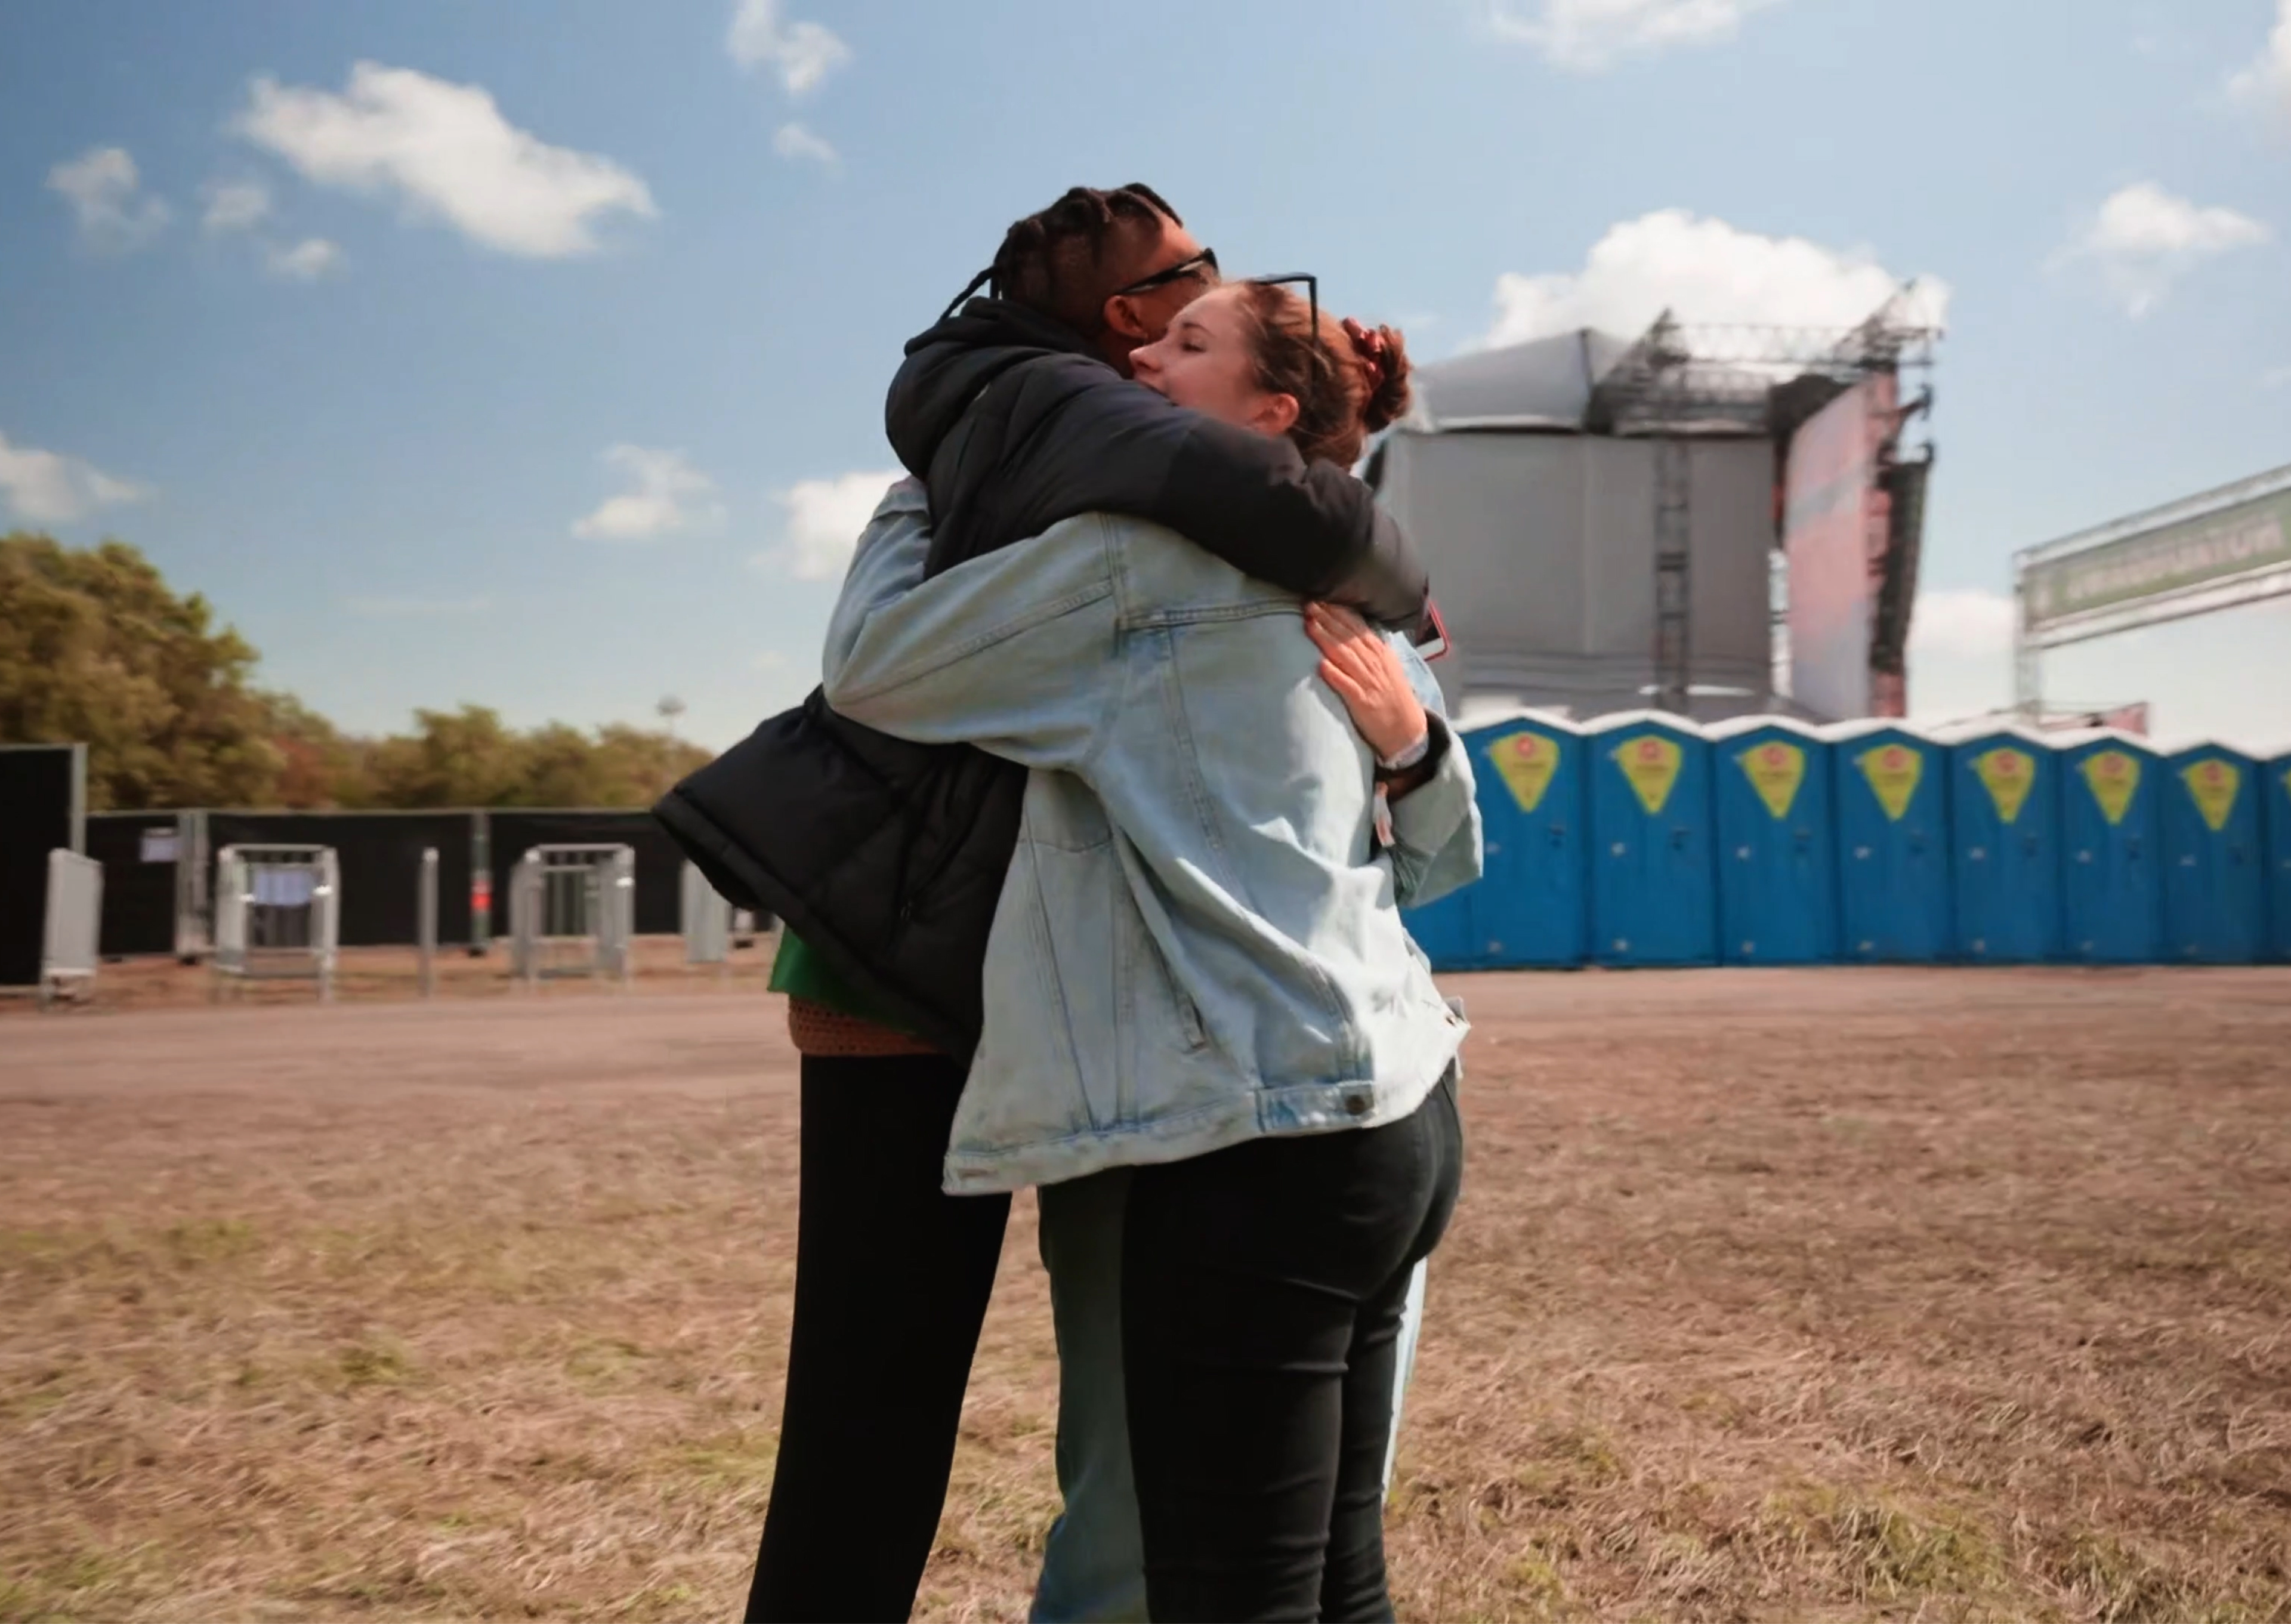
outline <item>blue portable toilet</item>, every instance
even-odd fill
[[[2267,888],[2273,959],[2291,963],[2291,744],[2282,749],[2267,752],[2260,767],[2263,816],[2268,846],[2271,883]]]
[[[2162,774],[2160,760],[2143,740],[2114,729],[2087,729],[2054,736],[2060,767],[2063,953],[2070,961],[2110,963],[2155,963],[2162,957],[2163,923],[2158,782]]]
[[[2061,769],[2057,753],[2045,736],[2014,724],[1982,724],[1950,733],[1950,855],[1954,880],[1956,955],[1972,963],[2040,963],[2062,957],[2060,817]]]
[[[1458,743],[1470,752],[1483,829],[1484,874],[1477,883],[1408,916],[1410,928],[1438,969],[1573,968],[1585,961],[1589,919],[1586,799],[1588,776],[1583,729],[1572,720],[1539,712],[1518,712],[1459,729]]]
[[[1711,748],[1721,961],[1732,965],[1835,963],[1840,952],[1829,747],[1814,727],[1783,716],[1748,716],[1716,723],[1705,729]]]
[[[2209,740],[2173,752],[2164,760],[2165,780],[2160,788],[2166,956],[2181,963],[2246,964],[2260,962],[2267,950],[2267,868],[2256,765],[2249,755]]]
[[[1953,944],[1948,831],[1948,752],[1931,736],[1900,720],[1879,719],[1836,724],[1822,731],[1832,750],[1841,926],[1841,957],[1850,962],[1938,962],[1949,957]]]
[[[1588,726],[1592,959],[1608,966],[1708,965],[1716,958],[1716,894],[1713,853],[1709,744],[1700,729],[1690,720],[1643,710],[1600,718]]]

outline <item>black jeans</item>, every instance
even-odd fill
[[[943,1057],[805,1058],[801,1062],[800,1185],[794,1306],[784,1411],[771,1497],[745,1615],[747,1620],[902,1620],[909,1616],[945,1503],[965,1388],[994,1278],[1009,1206],[1007,1195],[949,1197],[941,1191],[942,1167],[966,1067]]]
[[[1403,1309],[1412,1267],[1436,1246],[1453,1210],[1461,1180],[1462,1138],[1452,1073],[1410,1118],[1378,1128],[1259,1140],[1183,1162],[1138,1169],[1130,1194],[1123,1256],[1123,1341],[1130,1442],[1143,1535],[1148,1606],[1154,1620],[1390,1620],[1382,1540],[1382,1485]]]

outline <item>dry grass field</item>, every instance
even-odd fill
[[[1472,1009],[1467,1196],[1433,1281],[1390,1522],[1396,1597],[1409,1620],[2291,1620],[2291,974],[1843,971],[1459,978]],[[178,1009],[158,973],[110,981],[130,1008],[0,1017],[0,1620],[718,1620],[735,1616],[771,1471],[792,1268],[796,1093],[778,1006],[752,979],[690,989],[668,974],[628,993]],[[1021,1201],[978,1367],[924,1616],[1018,1620],[1050,1512],[1054,1364],[1030,1202]]]

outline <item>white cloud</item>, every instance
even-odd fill
[[[2010,650],[2013,641],[2014,611],[2012,599],[2003,594],[1978,588],[1935,590],[1919,592],[1913,610],[1909,650],[1914,655],[1962,659],[1988,658]]]
[[[257,179],[208,182],[200,191],[205,205],[202,218],[203,230],[213,235],[248,229],[268,219],[272,211],[272,197],[268,185]]]
[[[327,239],[313,237],[288,245],[272,245],[266,252],[266,261],[273,274],[289,280],[313,281],[342,268],[346,257],[340,245]]]
[[[643,541],[692,529],[712,527],[723,521],[724,509],[714,501],[716,483],[695,467],[682,452],[619,444],[607,449],[603,460],[629,476],[635,488],[609,498],[572,526],[572,534],[582,538],[614,541]]]
[[[343,606],[353,614],[366,618],[388,619],[405,618],[453,618],[471,616],[485,614],[492,607],[492,599],[483,596],[455,599],[438,599],[414,597],[353,597],[343,599]]]
[[[1849,328],[1865,320],[1893,294],[1903,280],[1862,251],[1838,252],[1805,239],[1769,237],[1681,210],[1663,210],[1613,226],[1594,245],[1580,271],[1542,275],[1503,274],[1496,285],[1497,318],[1483,342],[1495,347],[1589,326],[1630,338],[1641,333],[1667,308],[1690,325],[1743,323]],[[1927,277],[1920,281],[1925,318],[1938,326],[1946,318],[1948,285]]]
[[[754,562],[760,567],[777,566],[800,581],[839,580],[848,565],[857,539],[890,485],[905,477],[901,470],[851,471],[834,478],[801,481],[776,495],[788,515],[783,547],[758,556]]]
[[[172,213],[164,200],[141,192],[139,170],[131,155],[122,147],[92,148],[76,158],[56,165],[48,174],[46,186],[64,197],[72,208],[83,244],[103,252],[129,253],[151,242],[165,226]]]
[[[15,518],[28,524],[62,523],[80,519],[99,508],[139,501],[149,494],[143,487],[114,477],[77,458],[34,447],[12,445],[0,434],[0,489]]]
[[[1938,722],[1983,714],[2008,703],[2012,695],[2014,606],[2009,596],[1981,588],[1931,590],[1919,593],[1912,616],[1909,650],[1909,688],[1912,717],[1921,721]]]
[[[776,133],[773,142],[774,150],[780,157],[792,161],[807,160],[832,166],[839,162],[839,155],[833,146],[800,123],[792,122],[782,126]]]
[[[851,50],[839,36],[819,23],[808,21],[782,22],[777,0],[741,0],[726,36],[727,50],[736,64],[748,72],[768,68],[777,73],[789,94],[801,96],[815,89],[830,73],[851,60]]]
[[[1533,46],[1555,66],[1577,72],[1601,72],[1624,55],[1673,47],[1706,44],[1733,37],[1746,16],[1778,0],[1492,0],[1487,16],[1497,35]]]
[[[2056,264],[2088,260],[2097,267],[2112,293],[2134,318],[2146,315],[2160,302],[2176,281],[2205,261],[2236,249],[2264,244],[2271,235],[2264,224],[2230,208],[2199,206],[2147,181],[2119,189],[2102,204],[2081,235],[2057,256]]]
[[[235,127],[243,137],[284,158],[308,179],[321,184],[398,197],[410,216],[442,219],[486,247],[514,254],[555,259],[596,252],[598,222],[618,212],[648,219],[658,213],[643,180],[609,158],[550,145],[507,121],[483,86],[455,84],[409,69],[359,61],[342,94],[256,78]]]
[[[2231,80],[2231,91],[2241,100],[2291,119],[2291,0],[2278,0],[2278,20],[2261,55]]]

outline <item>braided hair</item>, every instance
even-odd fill
[[[992,294],[1050,317],[1093,340],[1105,331],[1105,301],[1132,273],[1139,250],[1159,238],[1163,224],[1183,225],[1175,210],[1150,187],[1134,182],[1111,190],[1075,186],[1048,207],[1012,223],[995,255],[987,278]]]

